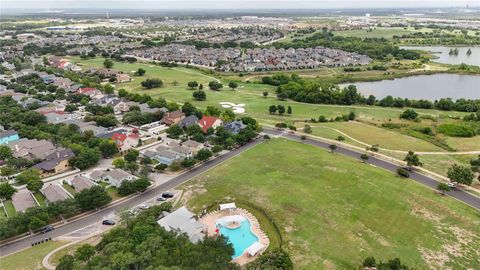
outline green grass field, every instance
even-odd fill
[[[45,206],[46,204],[46,199],[44,195],[39,192],[35,192],[37,193],[34,193],[34,195],[36,199],[40,205],[41,206]]]
[[[17,215],[17,213],[13,204],[11,200],[7,200],[3,202],[5,209],[9,217],[12,217]]]
[[[62,241],[51,241],[24,250],[1,258],[0,266],[0,270],[28,270],[45,269],[42,265],[42,260],[48,253],[57,248],[67,243],[68,242]]]
[[[64,189],[72,195],[74,195],[76,193],[75,189],[71,186],[65,183],[62,186]]]
[[[291,254],[297,269],[352,269],[358,266],[365,257],[372,255],[383,260],[399,257],[407,264],[418,269],[426,269],[428,265],[436,269],[474,269],[478,264],[480,241],[480,215],[477,211],[449,197],[443,197],[431,190],[410,180],[397,177],[393,173],[376,168],[338,154],[331,154],[315,147],[282,139],[274,139],[250,150],[222,164],[194,179],[182,187],[195,192],[187,204],[197,212],[214,201],[246,200],[266,210],[280,228],[284,241],[284,245]]]

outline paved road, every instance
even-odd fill
[[[480,198],[474,196],[462,190],[458,189],[454,189],[446,193],[446,194],[459,200],[475,208],[480,210]],[[436,189],[438,182],[432,178],[416,172],[409,172],[410,176],[410,179],[414,180],[431,188]],[[394,164],[380,159],[375,157],[370,156],[367,162],[378,167],[391,171],[395,173],[400,166]],[[293,140],[300,141],[300,136],[272,129],[268,129],[264,128],[264,133],[272,135],[280,135],[286,138]],[[362,153],[337,145],[337,148],[335,152],[359,159]],[[312,139],[307,138],[304,143],[327,149],[328,151],[331,144]]]
[[[57,228],[53,231],[46,234],[36,234],[9,244],[2,245],[0,248],[0,256],[5,256],[23,249],[30,247],[32,243],[37,242],[48,237],[55,238],[72,232],[102,221],[104,217],[113,215],[115,212],[124,208],[130,208],[157,197],[162,193],[168,190],[172,189],[181,184],[223,162],[232,157],[237,155],[246,150],[262,142],[262,138],[244,146],[229,152],[214,159],[210,160],[198,167],[193,168],[185,173],[175,177],[162,184],[148,190],[138,196],[129,199],[111,207],[100,210],[94,214],[77,220]]]

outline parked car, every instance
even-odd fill
[[[156,201],[162,202],[167,200],[163,197],[159,196],[160,197],[157,197]]]
[[[47,233],[54,230],[54,227],[52,225],[48,225],[42,229],[41,232],[43,234]]]
[[[102,225],[109,225],[110,226],[115,225],[115,221],[111,220],[103,220],[102,223]]]
[[[163,194],[162,192],[162,197],[165,198],[173,198],[174,196],[174,194],[170,192],[164,192]]]
[[[397,172],[398,174],[399,175],[406,178],[410,178],[408,177],[410,176],[408,171],[406,169],[402,168],[398,168]]]
[[[410,166],[403,166],[402,169],[412,172],[410,171],[413,171],[413,168]]]

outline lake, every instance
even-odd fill
[[[417,50],[429,51],[435,53],[433,54],[439,58],[435,59],[432,59],[432,61],[440,63],[449,64],[459,64],[464,63],[470,65],[480,66],[480,46],[466,46],[464,47],[460,46],[456,47],[442,46],[401,46],[400,48],[404,49]],[[459,52],[458,55],[449,55],[450,49],[454,49],[457,48]],[[468,56],[467,53],[468,49],[470,49],[472,53]]]
[[[460,98],[475,99],[480,99],[480,76],[470,75],[446,74],[436,74],[432,75],[421,75],[390,80],[386,80],[373,82],[365,82],[353,83],[361,93],[367,96],[371,94],[380,99],[388,95],[395,97],[399,97],[413,99],[421,99],[434,100],[442,98],[450,97],[455,100]],[[341,87],[343,87],[350,84],[342,84]]]

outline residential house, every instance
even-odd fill
[[[38,205],[33,195],[29,190],[25,189],[19,189],[12,197],[12,202],[14,207],[17,212],[24,212],[29,208],[35,207]]]
[[[220,126],[222,126],[223,122],[222,120],[216,117],[212,116],[203,116],[202,119],[199,120],[198,125],[201,127],[203,132],[206,133],[208,132],[208,129],[212,128],[214,129]]]
[[[25,158],[29,160],[40,159],[38,160],[43,160],[49,155],[57,151],[57,149],[51,142],[44,140],[40,140],[23,138],[18,140],[12,141],[7,144],[12,151],[13,157],[18,158]]]
[[[72,150],[68,149],[63,149],[55,152],[47,156],[46,156],[45,160],[33,166],[33,168],[40,169],[42,177],[53,175],[61,173],[68,171],[72,168],[69,163],[69,159],[76,157]]]
[[[135,176],[132,175],[123,170],[119,169],[108,169],[104,171],[95,171],[91,173],[90,178],[95,181],[99,182],[100,181],[106,181],[111,185],[117,187],[119,187],[123,181],[132,181],[136,179]]]
[[[194,156],[198,153],[198,151],[204,148],[204,144],[191,140],[188,140],[184,142],[183,141],[182,146],[188,148],[192,151]]]
[[[79,192],[85,189],[88,189],[96,185],[95,183],[88,178],[79,174],[72,179],[69,182],[69,184],[74,188],[76,192]]]
[[[47,123],[54,124],[60,123],[64,122],[68,120],[75,119],[75,117],[73,114],[69,114],[59,113],[56,111],[55,112],[51,112],[44,114],[47,120]]]
[[[185,113],[179,110],[178,109],[177,111],[169,112],[162,118],[161,122],[167,125],[171,125],[181,123],[179,122],[185,118]]]
[[[128,150],[132,148],[137,146],[140,140],[139,135],[133,133],[128,135],[120,133],[115,133],[111,138],[114,140],[118,148],[120,153],[126,152]]]
[[[206,236],[207,232],[207,226],[196,219],[196,215],[184,207],[182,207],[171,213],[164,212],[163,215],[164,217],[158,220],[157,223],[161,226],[167,231],[173,231],[179,233],[185,233],[193,244],[203,240]]]
[[[65,200],[71,198],[71,195],[62,187],[58,184],[49,184],[41,189],[40,192],[46,197],[47,201],[51,203]]]
[[[179,154],[182,159],[189,158],[193,158],[193,150],[192,150],[189,148],[181,146],[175,146],[170,149],[170,151],[171,151]]]
[[[19,136],[18,133],[14,130],[6,130],[4,131],[0,131],[0,144],[6,144],[13,141],[19,140]]]
[[[199,120],[197,116],[195,115],[191,115],[181,120],[179,124],[181,128],[188,128],[190,126],[197,125]]]
[[[157,160],[159,163],[168,165],[168,166],[175,162],[183,160],[179,153],[171,151],[167,149],[161,148],[157,148],[156,151],[147,150],[143,155],[144,157],[148,157],[152,159]]]
[[[233,134],[238,134],[239,132],[247,127],[242,121],[232,121],[234,122],[229,122],[224,124],[223,127],[224,125],[225,130],[229,131]]]
[[[148,104],[147,103],[143,103],[138,105],[140,109],[141,112],[144,113],[155,113],[161,109],[157,108],[150,108]]]

